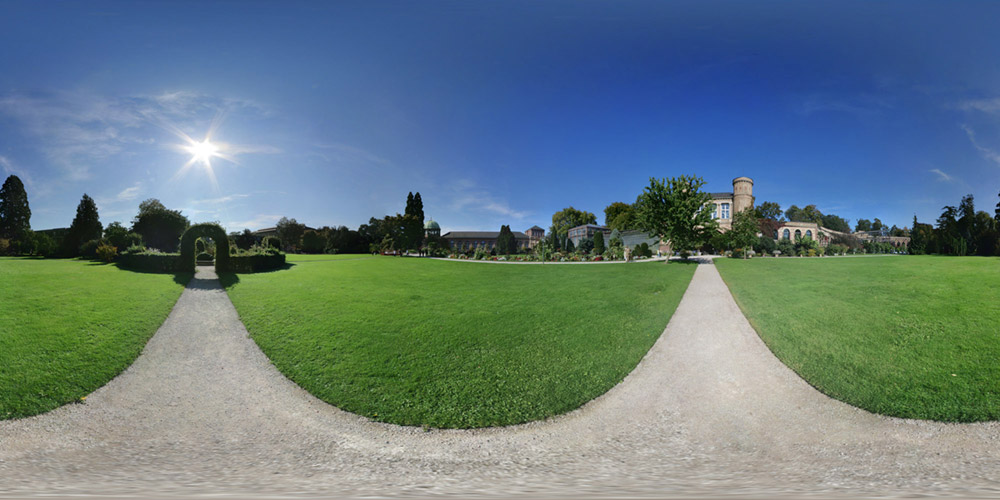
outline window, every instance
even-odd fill
[[[801,238],[802,234],[800,230],[796,230],[794,234],[795,236],[795,240],[799,240]]]
[[[719,205],[717,204],[713,204],[713,208],[712,217],[714,219],[719,219]]]
[[[787,239],[786,240],[790,238],[790,232],[787,228],[783,230],[783,239]]]
[[[806,233],[806,238],[811,239],[812,239],[813,235],[811,231],[812,230],[807,230]]]
[[[720,218],[723,219],[729,219],[730,205],[729,203],[722,203],[721,206],[721,214]]]

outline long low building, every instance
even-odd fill
[[[452,231],[443,235],[443,238],[447,240],[451,248],[457,251],[463,251],[481,247],[487,250],[491,250],[496,246],[500,231]],[[519,231],[512,231],[518,250],[530,248],[530,239],[528,235]]]

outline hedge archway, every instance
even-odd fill
[[[230,267],[229,243],[228,236],[220,225],[213,223],[204,223],[194,225],[187,229],[181,237],[180,254],[182,268],[192,273],[195,269],[195,241],[201,237],[208,237],[213,239],[216,244],[215,266],[216,272],[226,272]]]

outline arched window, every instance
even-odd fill
[[[778,232],[776,228],[773,232],[773,237],[774,239],[778,239]]]
[[[796,240],[798,240],[800,239],[802,235],[801,231],[797,229],[794,234]]]
[[[730,217],[730,204],[728,203],[723,203],[719,206],[721,207],[721,213],[720,218],[723,219],[729,219]]]
[[[807,230],[806,233],[806,238],[811,239],[813,238],[813,234],[812,234],[811,230]]]
[[[787,240],[788,239],[790,238],[790,232],[788,228],[784,229],[782,234],[783,234],[782,238]]]

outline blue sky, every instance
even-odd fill
[[[914,214],[927,223],[971,192],[980,210],[993,211],[1000,185],[1000,42],[994,31],[1000,2],[615,2],[575,1],[465,2],[2,2],[0,15],[0,175],[18,174],[27,185],[34,229],[69,226],[83,192],[97,199],[102,221],[130,221],[142,199],[157,198],[198,222],[216,220],[231,230],[269,226],[285,215],[312,226],[345,225],[355,228],[370,217],[403,211],[407,191],[421,192],[426,212],[447,230],[549,227],[552,213],[569,205],[598,214],[613,201],[633,201],[650,179],[693,173],[706,179],[708,191],[728,191],[735,176],[753,177],[757,201],[818,206],[822,212],[909,226]],[[234,161],[212,158],[212,176],[202,163],[181,171],[191,155],[178,149],[183,134],[199,140],[214,128],[213,138]]]

